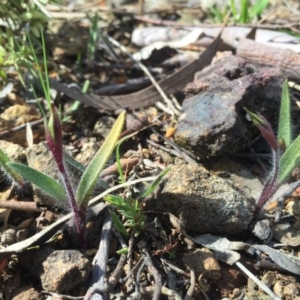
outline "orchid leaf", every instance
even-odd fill
[[[8,166],[17,172],[23,177],[29,181],[43,190],[50,195],[59,200],[66,201],[68,201],[66,196],[66,192],[63,186],[62,186],[56,181],[47,175],[32,168],[28,166],[22,164],[16,163],[7,163]]]
[[[65,152],[64,153],[64,158],[67,164],[68,165],[72,166],[75,169],[82,174],[85,170],[87,168],[84,166],[69,155]],[[97,186],[99,186],[103,188],[104,189],[108,189],[109,187],[107,183],[103,180],[102,179],[98,179],[97,184]]]
[[[261,134],[263,137],[268,143],[272,149],[274,151],[278,151],[278,143],[271,125],[267,120],[267,119],[260,114],[258,113],[256,114],[250,111],[246,108],[243,109],[249,114],[249,115],[251,119],[254,124],[261,132]]]
[[[283,149],[285,149],[290,146],[291,142],[291,123],[290,100],[287,80],[286,80],[283,85],[281,102],[280,113],[279,119],[278,134],[277,138],[281,145],[283,142]]]
[[[10,163],[10,160],[8,156],[0,149],[0,163],[2,167],[8,174],[13,180],[21,186],[24,184],[22,177],[19,173],[18,173],[8,166],[8,163]]]
[[[119,116],[111,131],[99,150],[94,157],[84,172],[80,181],[76,194],[76,201],[82,206],[87,206],[89,198],[100,174],[104,167],[107,161],[111,155],[114,148],[118,140],[124,124],[125,118],[125,110]]]
[[[279,178],[280,179],[278,179],[280,183],[283,183],[285,179],[286,179],[300,162],[300,135],[299,135],[286,150],[282,155],[280,159]]]

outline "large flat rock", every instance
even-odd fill
[[[255,200],[245,194],[229,181],[214,175],[201,166],[181,165],[175,165],[168,174],[164,177],[159,190],[154,197],[146,202],[146,209],[154,210],[160,212],[167,212],[173,214],[182,221],[186,230],[192,230],[197,232],[230,234],[242,232],[247,229],[248,225],[252,221],[255,205]]]

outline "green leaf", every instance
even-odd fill
[[[2,166],[3,164],[3,168],[5,164],[9,162],[10,162],[10,160],[6,154],[0,149],[0,162]]]
[[[286,79],[283,85],[281,103],[279,121],[277,140],[281,143],[283,140],[284,144],[284,148],[286,148],[290,146],[291,140],[291,114],[289,91],[288,86],[288,82]]]
[[[280,159],[279,176],[278,181],[279,179],[279,183],[282,183],[291,173],[300,162],[300,135],[299,135],[286,150],[283,154]]]
[[[126,206],[125,203],[124,199],[121,197],[116,195],[112,195],[110,194],[106,196],[105,195],[104,200],[117,207],[118,208],[124,208]]]
[[[263,13],[269,3],[269,0],[259,0],[261,1],[256,1],[256,3],[251,6],[249,12],[250,17],[253,17],[251,18],[261,15]]]
[[[123,248],[115,252],[118,254],[121,255],[122,254],[127,255],[128,253],[128,248]]]
[[[7,155],[0,149],[0,163],[3,168],[13,180],[21,186],[23,186],[24,182],[23,181],[22,176],[21,176],[7,164],[11,162],[11,161]]]
[[[76,200],[80,205],[87,206],[90,195],[92,192],[95,184],[97,180],[107,161],[111,155],[114,148],[118,140],[124,124],[125,118],[125,110],[119,116],[111,131],[99,150],[94,157],[90,163],[87,167],[80,181],[76,194]]]
[[[67,164],[71,166],[78,171],[82,173],[85,171],[86,167],[81,164],[65,152],[64,153],[64,158]],[[109,187],[107,183],[103,180],[102,179],[98,179],[97,183],[97,187],[102,187],[104,189],[108,189]]]
[[[231,12],[235,20],[239,19],[237,18],[238,14],[235,4],[234,0],[230,0],[229,3]]]
[[[64,158],[66,162],[77,170],[82,173],[84,173],[84,172],[86,168],[72,157],[66,153],[64,153]]]
[[[127,232],[125,227],[121,221],[118,217],[113,211],[109,210],[110,217],[111,217],[114,224],[117,229],[124,237],[128,239],[129,237],[128,233]]]
[[[28,166],[22,164],[16,163],[7,163],[8,166],[17,172],[23,177],[29,181],[43,190],[50,195],[59,200],[66,201],[68,201],[64,187],[62,186],[56,181],[47,175],[32,168]]]
[[[155,189],[161,180],[171,169],[171,167],[167,168],[162,172],[160,174],[157,178],[148,188],[142,195],[142,198],[144,198],[151,194]]]
[[[249,0],[242,0],[240,1],[241,5],[240,21],[239,19],[240,23],[244,24],[248,22],[249,16],[248,12],[249,10]]]

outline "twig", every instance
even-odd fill
[[[165,265],[163,265],[163,268],[166,275],[166,282],[169,289],[174,290],[175,290],[176,286],[176,276],[174,272],[173,272],[169,266]]]
[[[81,300],[85,298],[82,296],[76,296],[78,297],[66,295],[55,293],[56,292],[41,291],[42,294],[45,294],[53,296],[54,298],[66,300]]]
[[[171,154],[178,157],[183,158],[181,154],[182,153],[180,153],[176,150],[169,148],[163,146],[151,140],[147,139],[147,143],[162,150]]]
[[[139,295],[140,287],[140,279],[142,271],[143,271],[146,264],[144,257],[141,265],[139,269],[138,270],[136,277],[135,292],[138,296]]]
[[[252,280],[267,294],[274,300],[282,300],[274,293],[262,282],[256,277],[247,269],[239,262],[236,262],[236,265]]]
[[[169,268],[173,270],[177,273],[185,276],[188,276],[185,272],[172,264],[165,259],[164,258],[160,258],[164,265],[165,263]]]
[[[171,299],[178,300],[182,300],[182,297],[174,290],[172,290],[164,286],[162,286],[161,291],[161,293]],[[149,286],[141,288],[141,294],[144,295],[150,295],[154,293],[154,289],[156,289],[152,286]]]
[[[153,128],[151,128],[153,132],[164,140],[166,144],[168,144],[174,148],[175,150],[179,152],[184,160],[186,160],[186,162],[192,165],[198,166],[198,164],[196,160],[195,161],[196,157],[194,154],[183,148],[181,148],[175,143],[170,140],[166,139],[164,136],[159,133]]]
[[[133,274],[131,273],[132,269],[132,260],[133,252],[133,248],[135,237],[134,238],[135,230],[133,230],[130,235],[130,237],[128,245],[128,251],[127,258],[128,262],[129,274]],[[127,288],[128,287],[132,284],[132,280],[128,280],[126,283]],[[130,278],[129,276],[128,279]]]
[[[134,267],[130,270],[127,276],[121,279],[120,280],[121,284],[122,283],[126,282],[129,278],[136,270],[137,269],[141,266],[140,265],[143,261],[143,257],[141,257]]]
[[[135,15],[134,18],[140,21],[153,24],[158,25],[181,28],[184,27],[189,27],[189,28],[193,27],[198,28],[196,27],[211,28],[222,28],[222,24],[206,24],[200,23],[202,24],[197,25],[190,23],[179,23],[181,22],[163,20],[150,18],[148,17]],[[252,24],[241,24],[237,25],[233,24],[227,24],[227,27],[243,27],[248,28],[269,29],[273,30],[286,29],[290,29],[294,26],[296,26],[299,24],[296,22],[292,23],[289,23],[284,25],[258,24],[260,25]]]
[[[0,208],[17,210],[26,211],[43,212],[47,211],[47,208],[43,207],[37,207],[36,203],[34,202],[16,201],[13,200],[9,201],[2,201],[4,200],[0,201]]]
[[[133,167],[137,165],[140,159],[140,157],[132,157],[128,158],[121,158],[120,160],[120,164],[123,171],[126,169],[128,171],[130,171]],[[101,178],[114,174],[118,174],[118,165],[119,164],[115,163],[114,164],[108,167],[101,172],[100,176]]]
[[[184,296],[184,300],[192,300],[193,298],[193,294],[195,289],[196,283],[196,278],[194,269],[191,269],[190,272],[190,286],[185,297]]]
[[[107,287],[105,286],[105,282],[107,270],[107,265],[109,252],[109,248],[112,230],[112,221],[108,211],[107,211],[104,217],[100,244],[96,255],[94,259],[95,261],[94,267],[92,273],[92,280],[91,278],[92,287],[88,291],[84,299],[86,300],[90,299],[94,300],[99,299],[106,299]],[[97,295],[93,295],[96,293],[96,288],[98,292],[103,290],[101,289],[105,289],[101,296]]]
[[[0,139],[2,139],[8,135],[12,133],[14,133],[21,130],[26,128],[27,124],[27,123],[15,127],[11,129],[5,130],[1,132],[0,133]],[[44,120],[44,118],[41,118],[41,119],[31,122],[28,124],[32,127],[38,125],[43,124]]]
[[[110,275],[109,280],[109,284],[110,290],[115,287],[119,280],[120,280],[123,270],[125,264],[127,259],[125,254],[122,254],[119,259],[119,261],[113,273]],[[114,227],[113,230],[114,233],[117,237],[120,243],[122,248],[126,248],[127,246],[125,242],[123,237],[118,230]]]
[[[150,256],[146,248],[147,247],[143,247],[142,252],[144,256],[144,260],[148,268],[149,272],[153,275],[155,282],[154,292],[152,298],[152,300],[156,300],[160,299],[160,297],[162,285],[161,277],[159,273],[153,264]]]
[[[202,294],[205,299],[205,300],[209,300],[209,298],[206,293],[205,290],[206,290],[205,287],[204,283],[202,281],[203,272],[198,279],[199,287],[200,290]]]
[[[180,113],[174,106],[171,100],[167,97],[165,93],[161,88],[155,79],[149,71],[145,65],[144,65],[140,62],[134,59],[133,57],[127,49],[122,45],[114,39],[108,36],[108,40],[113,44],[119,48],[129,56],[145,73],[148,76],[152,83],[156,88],[159,93],[164,100],[168,107],[168,108],[172,110],[168,112],[169,113],[171,113],[172,117],[174,114],[178,116],[180,115]]]

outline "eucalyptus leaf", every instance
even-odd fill
[[[114,148],[118,140],[124,124],[125,118],[125,110],[119,116],[111,131],[99,150],[94,157],[90,163],[87,167],[81,178],[76,194],[76,199],[77,203],[83,206],[87,206],[89,198],[92,192],[94,186],[97,180],[107,161],[111,155]]]
[[[284,181],[291,173],[300,162],[300,135],[299,135],[286,150],[283,154],[280,159],[279,176],[278,180],[280,184],[284,182]]]
[[[64,187],[61,185],[56,181],[50,177],[28,166],[22,164],[16,163],[7,163],[8,166],[17,172],[23,177],[35,185],[42,189],[47,193],[55,198],[59,200],[66,201],[68,201]]]
[[[278,134],[277,139],[280,144],[284,141],[284,148],[286,148],[290,146],[291,142],[291,123],[290,100],[287,80],[286,80],[283,85],[281,102],[279,119]]]

